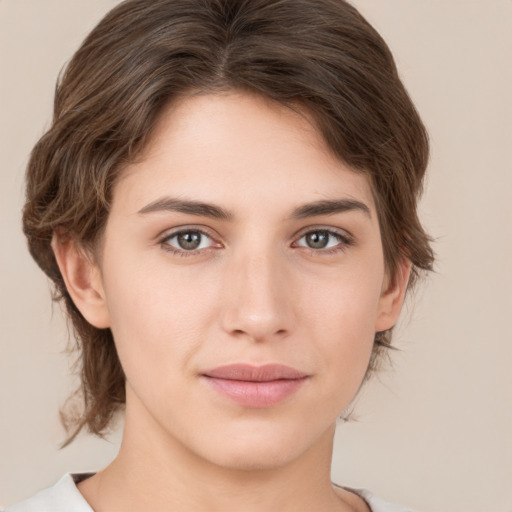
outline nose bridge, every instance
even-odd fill
[[[285,280],[286,270],[283,258],[279,256],[279,251],[274,247],[260,247],[256,249],[254,244],[250,244],[247,251],[236,255],[230,265],[226,276],[227,284],[225,291],[226,295],[224,318],[224,328],[232,334],[244,334],[254,340],[262,340],[277,335],[282,335],[288,332],[291,326],[291,309],[290,297],[287,297],[287,289],[282,285]]]

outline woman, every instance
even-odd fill
[[[93,30],[69,64],[56,92],[54,123],[34,148],[28,168],[24,226],[32,255],[54,283],[75,328],[82,369],[83,415],[67,417],[71,442],[82,428],[101,436],[118,410],[125,408],[125,426],[120,453],[108,467],[94,475],[66,475],[54,487],[7,511],[74,510],[258,510],[401,511],[366,492],[331,485],[329,474],[335,424],[387,347],[406,292],[421,271],[431,269],[433,258],[428,239],[417,218],[416,207],[428,156],[426,131],[400,81],[389,48],[352,6],[339,0],[129,0],[120,4]]]

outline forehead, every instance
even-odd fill
[[[160,194],[169,193],[211,201],[221,200],[236,205],[254,205],[253,199],[257,196],[261,207],[277,203],[294,207],[301,203],[342,197],[365,201],[372,210],[374,206],[368,175],[353,170],[334,156],[307,112],[299,107],[291,108],[255,94],[235,92],[226,93],[190,95],[172,103],[163,112],[146,147],[137,160],[123,171],[114,194],[114,204],[121,194],[124,202],[141,203]]]

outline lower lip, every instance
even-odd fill
[[[245,407],[258,408],[264,408],[273,406],[283,401],[295,393],[304,383],[307,377],[296,379],[287,379],[262,382],[232,380],[216,378],[204,376],[209,385],[222,395]]]

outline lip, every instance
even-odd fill
[[[308,378],[307,374],[291,367],[279,364],[268,364],[260,366],[245,364],[231,364],[211,369],[201,374],[203,378],[216,392],[245,407],[256,408],[267,408],[278,404],[294,394],[305,382]]]

